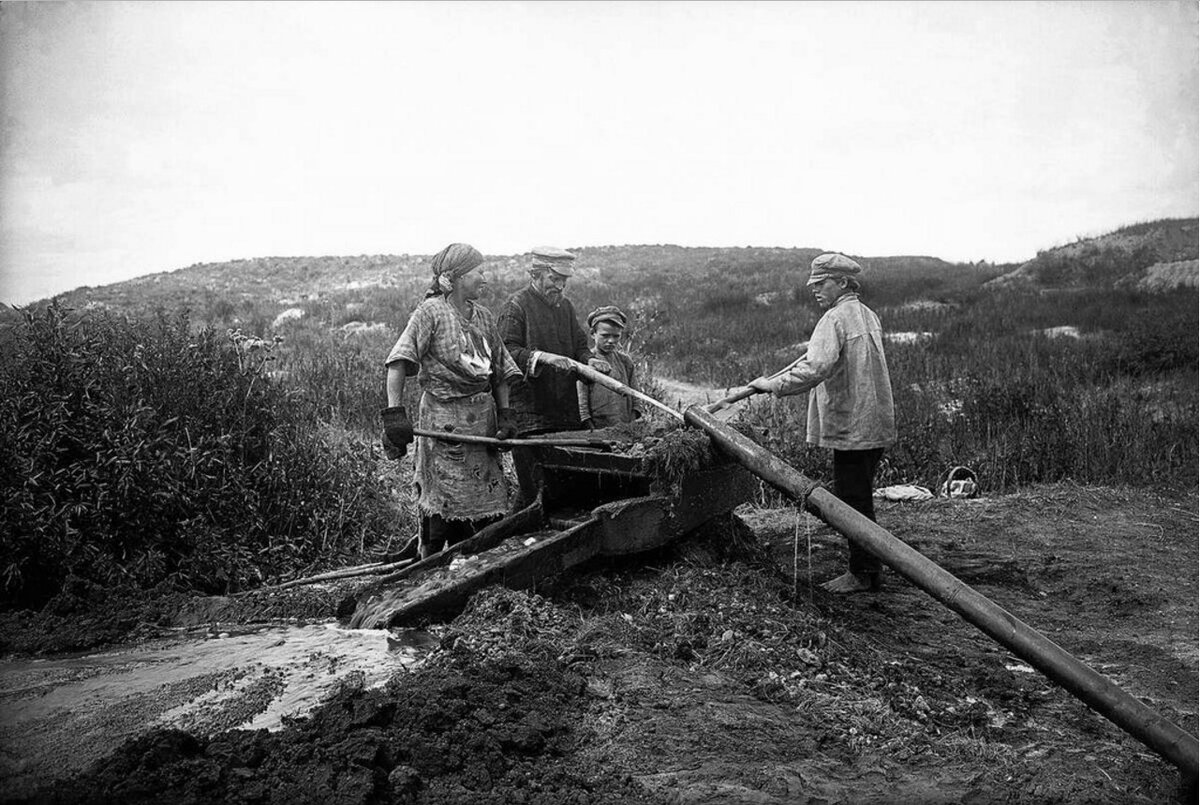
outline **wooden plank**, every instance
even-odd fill
[[[600,545],[600,531],[597,520],[591,519],[565,532],[539,532],[528,537],[537,541],[527,546],[520,536],[511,537],[506,543],[470,557],[457,567],[430,567],[422,574],[410,577],[403,586],[385,591],[360,604],[351,622],[352,628],[383,628],[414,623],[424,619],[444,617],[462,609],[471,594],[485,586],[496,584],[519,588],[528,587],[596,555]]]
[[[484,528],[471,537],[448,547],[437,553],[403,569],[382,578],[378,581],[378,585],[386,585],[423,572],[429,569],[451,563],[456,556],[468,554],[476,554],[489,549],[516,534],[525,533],[539,529],[544,523],[544,515],[540,496],[527,507]]]
[[[606,555],[620,555],[641,552],[659,547],[676,537],[663,527],[670,500],[661,496],[648,496],[617,501],[597,507],[594,511],[600,524],[601,540],[600,552]]]
[[[551,466],[558,469],[590,473],[603,472],[617,472],[633,476],[646,474],[643,460],[639,457],[618,453],[609,453],[585,449],[577,449],[544,446],[534,448],[539,462],[544,466]]]
[[[664,524],[672,538],[682,535],[719,515],[724,514],[753,499],[758,490],[759,481],[755,476],[738,465],[733,463],[691,473],[683,478],[678,497],[670,509],[670,516]]]

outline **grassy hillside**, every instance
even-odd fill
[[[146,589],[163,583],[210,590],[232,589],[388,549],[413,531],[407,465],[383,461],[376,443],[384,391],[384,359],[428,283],[427,256],[365,255],[349,257],[269,257],[194,266],[99,288],[84,288],[22,310],[7,309],[0,325],[0,392],[8,402],[0,421],[6,471],[0,475],[0,542],[5,601],[45,600],[73,575]],[[863,296],[884,324],[900,439],[885,457],[878,483],[912,482],[935,488],[948,468],[962,463],[977,470],[985,494],[1051,480],[1193,488],[1197,482],[1197,296],[1194,287],[1159,293],[1111,285],[1132,255],[1155,262],[1187,256],[1186,221],[1139,225],[1036,257],[1036,281],[993,283],[1016,266],[947,263],[932,257],[858,257],[865,267]],[[790,363],[821,314],[803,287],[808,265],[819,249],[641,247],[582,247],[568,293],[581,317],[595,305],[617,303],[631,315],[629,348],[639,361],[645,387],[655,392],[655,376],[725,388]],[[769,449],[820,481],[828,476],[828,455],[805,444],[803,396],[743,403],[744,419]],[[526,256],[492,256],[485,303],[494,308],[528,280]],[[1050,289],[1040,283],[1049,277],[1071,281]]]
[[[701,380],[711,380],[714,374],[698,364],[716,365],[734,355],[770,353],[806,339],[818,312],[808,306],[804,283],[808,265],[821,249],[691,248],[663,245],[576,248],[577,270],[568,292],[582,318],[593,306],[616,303],[632,315],[631,337],[641,351]],[[428,256],[375,255],[348,257],[276,257],[197,265],[98,288],[84,288],[59,296],[61,303],[74,308],[97,307],[138,314],[187,306],[196,321],[233,328],[261,337],[278,332],[302,332],[312,326],[326,330],[369,331],[382,335],[383,328],[394,340],[428,283]],[[1012,266],[949,263],[930,257],[859,258],[873,297],[895,305],[922,299],[945,300],[965,297]],[[497,311],[504,298],[527,283],[527,256],[489,256],[492,283],[482,301]],[[284,311],[295,318],[274,324]],[[739,321],[739,328],[725,326],[731,318]]]

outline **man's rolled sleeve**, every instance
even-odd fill
[[[520,368],[514,360],[506,347],[502,342],[498,345],[499,357],[497,369],[499,376],[506,381],[510,381],[516,378],[521,378],[523,374]]]
[[[510,300],[503,306],[498,323],[498,328],[505,347],[517,367],[519,373],[526,374],[532,369],[531,362],[532,352],[525,343],[525,312],[518,304]]]

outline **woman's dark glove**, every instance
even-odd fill
[[[414,439],[413,427],[403,406],[395,406],[382,409],[381,414],[384,428],[382,443],[386,456],[390,459],[397,460],[406,455],[408,445],[412,443]]]
[[[497,411],[497,427],[496,438],[502,440],[513,438],[517,436],[518,432],[515,413],[512,408],[499,408]]]

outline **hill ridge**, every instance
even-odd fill
[[[1194,218],[1168,218],[1128,225],[1098,236],[1085,238],[1044,250],[1014,270],[986,283],[990,287],[1073,287],[1103,285],[1107,287],[1133,286],[1147,288],[1146,284],[1138,285],[1151,267],[1159,264],[1195,260],[1200,254],[1200,217]],[[1197,287],[1196,279],[1192,279],[1187,285]]]

